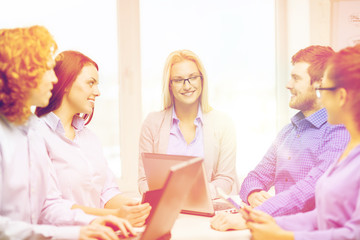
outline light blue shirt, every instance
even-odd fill
[[[179,125],[180,121],[176,114],[174,107],[173,108],[172,121],[170,129],[169,143],[168,144],[167,154],[178,155],[194,156],[199,157],[204,157],[204,151],[203,128],[203,117],[201,107],[201,105],[199,104],[197,116],[194,121],[196,127],[196,131],[195,136],[191,143],[187,143],[180,129]]]

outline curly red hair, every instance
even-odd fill
[[[13,122],[17,124],[21,124],[25,122],[31,114],[30,105],[28,104],[29,90],[37,87],[38,81],[49,68],[48,61],[53,58],[54,54],[57,49],[57,45],[53,38],[45,27],[39,26],[32,26],[27,28],[4,29],[0,29],[0,113],[7,118],[8,121]]]

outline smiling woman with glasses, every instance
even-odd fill
[[[317,182],[315,195],[316,203],[316,208],[310,212],[276,218],[274,219],[270,216],[262,212],[246,208],[247,225],[252,233],[252,239],[328,239],[360,239],[360,175],[359,171],[360,167],[360,110],[359,106],[360,100],[360,45],[346,48],[337,53],[329,60],[322,84],[325,86],[339,86],[337,87],[321,87],[316,90],[322,91],[321,100],[328,113],[328,122],[331,124],[343,124],[350,133],[350,140],[345,149]]]
[[[140,194],[148,190],[148,189],[141,156],[141,152],[161,153],[166,154],[196,156],[204,158],[204,164],[212,198],[217,198],[216,187],[220,187],[227,193],[237,193],[237,180],[235,167],[236,155],[236,138],[234,125],[231,119],[224,114],[211,108],[208,102],[208,79],[204,68],[198,56],[191,51],[187,50],[179,50],[171,53],[168,57],[165,66],[163,76],[163,103],[164,107],[163,111],[150,113],[144,122],[142,127],[140,139],[139,170],[139,177],[138,181]]]

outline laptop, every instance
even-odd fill
[[[188,196],[181,211],[181,213],[197,215],[210,217],[214,216],[216,211],[226,210],[230,210],[234,209],[233,206],[228,203],[216,201],[212,200],[210,195],[209,184],[206,178],[205,169],[203,163],[201,165],[201,173],[197,176]],[[173,166],[183,162],[187,162],[195,157],[189,156],[175,155],[152,153],[142,153],[142,159],[149,190],[154,190],[162,188],[169,170]]]
[[[154,240],[157,239],[165,240],[171,238],[171,230],[179,214],[184,202],[188,195],[190,190],[194,183],[196,178],[201,172],[201,168],[203,160],[200,158],[193,158],[188,161],[179,163],[173,166],[171,166],[166,177],[165,183],[161,189],[156,190],[156,195],[159,197],[156,206],[153,206],[144,231],[135,236],[126,239]],[[124,236],[119,235],[119,239]]]

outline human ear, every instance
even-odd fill
[[[345,88],[339,88],[338,91],[338,95],[337,93],[339,105],[342,107],[345,105],[348,100],[348,93]]]

